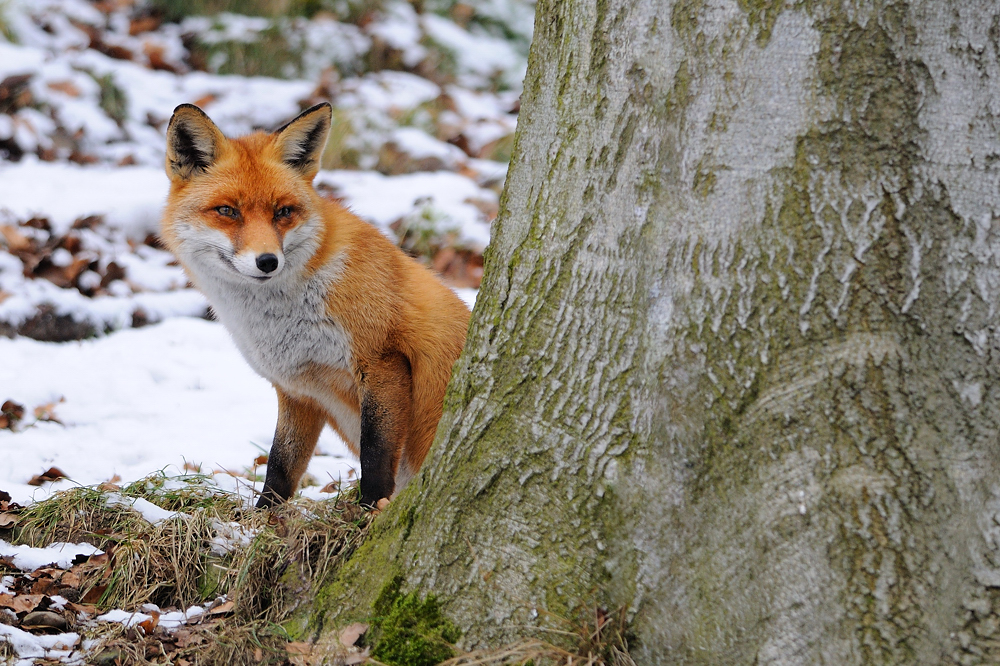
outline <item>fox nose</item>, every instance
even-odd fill
[[[258,269],[265,273],[270,273],[277,269],[279,262],[277,256],[271,253],[267,253],[258,256],[256,259],[256,265]]]

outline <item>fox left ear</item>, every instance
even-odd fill
[[[168,126],[166,140],[166,171],[171,180],[185,181],[207,170],[216,161],[220,147],[226,140],[222,133],[218,128],[199,107],[189,104],[182,104],[176,108]]]
[[[293,120],[276,131],[278,145],[283,161],[311,181],[319,169],[321,156],[327,141],[332,121],[332,106],[324,102],[306,110]]]

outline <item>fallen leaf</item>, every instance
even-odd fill
[[[67,80],[62,81],[54,81],[47,84],[48,88],[55,91],[60,92],[72,97],[78,97],[81,93],[80,89],[72,82]]]
[[[16,595],[0,594],[0,607],[9,608],[15,612],[20,613],[34,610],[44,599],[44,595]]]
[[[184,649],[192,645],[196,645],[205,642],[205,638],[199,634],[183,628],[181,628],[173,633],[174,639],[176,640],[178,648]]]
[[[208,615],[216,615],[225,614],[233,611],[235,606],[234,601],[228,600],[221,604],[215,606],[208,611]]]
[[[208,94],[194,101],[193,104],[198,107],[203,108],[207,105],[211,104],[216,100],[216,96],[212,94]]]
[[[24,406],[11,400],[6,400],[0,407],[0,418],[3,422],[0,427],[7,429],[11,429],[24,417]]]
[[[339,632],[339,639],[342,645],[346,647],[354,646],[362,635],[367,631],[369,625],[362,623],[354,623],[347,626]]]
[[[98,489],[105,492],[111,492],[121,490],[119,483],[122,479],[120,475],[114,474],[111,479],[105,481],[98,485]]]
[[[86,605],[91,605],[96,604],[107,589],[107,585],[96,585],[89,589],[85,595],[81,598],[80,603]]]
[[[4,225],[0,227],[0,233],[4,238],[10,251],[15,252],[29,252],[32,248],[32,244],[29,238],[23,234],[14,226]]]
[[[31,593],[37,595],[49,595],[54,593],[54,590],[57,586],[57,582],[51,578],[45,577],[34,582],[31,588]]]
[[[81,604],[70,602],[64,606],[68,609],[76,613],[81,613],[91,616],[97,614],[97,608],[95,605]]]
[[[111,546],[105,552],[90,556],[85,563],[88,569],[98,568],[109,564],[111,557]]]
[[[68,476],[57,467],[51,467],[46,471],[39,475],[33,477],[26,483],[33,486],[40,486],[44,483],[59,480],[57,479],[68,478]]]
[[[57,402],[53,402],[35,407],[33,413],[37,421],[52,422],[62,424],[62,422],[55,416],[55,406]],[[58,402],[62,402],[62,399]]]
[[[146,636],[152,635],[153,632],[159,624],[160,613],[156,611],[150,611],[151,617],[148,619],[139,623],[138,627],[143,631]]]

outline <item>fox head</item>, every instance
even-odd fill
[[[172,184],[163,222],[162,238],[199,282],[206,276],[232,282],[265,282],[302,269],[321,242],[322,219],[320,201],[312,185],[331,126],[332,110],[327,102],[312,107],[273,133],[258,132],[235,139],[227,138],[200,108],[186,103],[176,108],[167,129],[166,172]]]

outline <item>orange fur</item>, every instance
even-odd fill
[[[311,184],[329,125],[329,107],[314,107],[278,132],[228,139],[200,111],[188,105],[177,109],[168,132],[167,171],[172,180],[160,235],[202,289],[252,365],[274,384],[279,398],[279,418],[272,455],[284,461],[270,489],[275,497],[261,505],[287,498],[285,483],[293,493],[325,420],[362,459],[362,491],[365,495],[366,459],[374,475],[391,473],[397,487],[419,469],[433,440],[452,366],[464,345],[469,309],[425,267],[406,255],[377,230],[341,206],[318,195]],[[262,336],[272,330],[300,345],[291,350],[303,358],[290,369],[284,368],[280,344]],[[337,349],[312,348],[294,341],[315,338],[346,344],[348,362],[338,366]],[[272,274],[258,268],[264,256],[279,257],[284,264]],[[321,306],[311,306],[308,295],[323,288]],[[301,287],[304,305],[283,297]],[[295,254],[308,244],[309,256]]]

